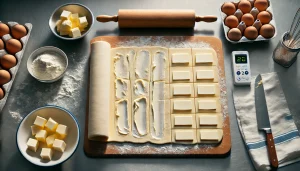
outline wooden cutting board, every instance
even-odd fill
[[[88,138],[88,104],[86,111],[85,133],[84,140],[84,150],[86,155],[90,157],[126,156],[142,156],[153,157],[157,156],[174,157],[190,157],[201,156],[220,157],[225,156],[230,153],[231,147],[230,125],[228,112],[227,101],[226,88],[223,53],[221,40],[215,37],[193,36],[100,36],[91,40],[91,44],[96,41],[105,41],[111,44],[111,48],[126,46],[124,47],[135,46],[160,46],[170,48],[198,48],[211,47],[216,51],[218,58],[219,81],[221,92],[220,99],[221,97],[221,102],[223,118],[223,140],[218,144],[197,144],[193,145],[173,144],[167,144],[159,145],[148,143],[141,144],[113,142],[106,142],[90,141]],[[89,89],[86,94],[89,95]]]

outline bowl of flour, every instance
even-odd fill
[[[51,83],[56,81],[63,77],[68,65],[68,61],[67,56],[61,49],[51,46],[47,46],[36,49],[31,55],[30,55],[27,61],[27,68],[30,74],[39,81],[42,82],[47,83]]]

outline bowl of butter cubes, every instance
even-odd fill
[[[49,26],[52,32],[58,37],[65,40],[74,40],[82,38],[86,35],[87,35],[94,22],[94,17],[90,9],[87,7],[81,4],[75,3],[69,3],[67,4],[61,5],[61,6],[54,10],[49,20]]]
[[[21,122],[17,130],[17,146],[22,155],[29,161],[34,164],[40,166],[53,166],[61,163],[69,159],[73,155],[77,148],[79,143],[80,136],[80,132],[77,120],[75,118],[70,112],[63,108],[56,106],[48,105],[37,109],[28,114]]]

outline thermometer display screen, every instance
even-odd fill
[[[247,56],[243,54],[238,54],[236,55],[235,56],[235,63],[239,64],[243,64],[249,62],[247,60]]]

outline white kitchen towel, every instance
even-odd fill
[[[279,80],[277,73],[270,73],[266,74],[261,74],[264,87],[268,111],[277,154],[280,167],[296,162],[300,160],[300,136],[289,109],[283,92]],[[270,166],[266,148],[265,133],[258,130],[257,125],[255,105],[255,77],[251,79],[251,87],[236,87],[233,94],[238,124],[239,128],[249,152],[251,158],[254,165],[257,170],[269,170]]]

